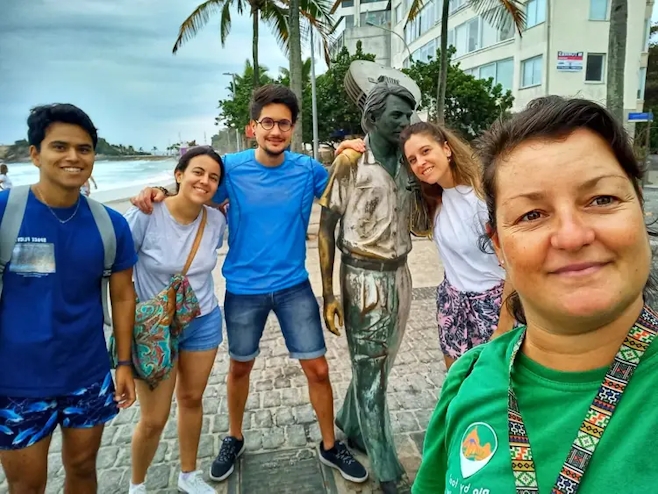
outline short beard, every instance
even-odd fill
[[[266,153],[267,155],[273,158],[279,157],[280,155],[284,153],[286,149],[284,148],[283,150],[276,152],[270,150],[266,147],[265,146],[262,148]]]

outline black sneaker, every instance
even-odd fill
[[[218,455],[212,464],[209,476],[213,481],[222,481],[229,477],[233,472],[237,458],[243,453],[245,449],[244,438],[241,440],[231,436],[229,436],[224,438]]]
[[[362,464],[352,456],[352,454],[344,443],[340,441],[336,441],[334,447],[330,450],[325,450],[321,441],[319,447],[319,458],[322,463],[332,468],[339,470],[344,479],[357,483],[365,482],[368,478],[368,473]]]

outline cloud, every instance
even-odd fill
[[[155,146],[162,148],[179,139],[203,141],[205,131],[208,141],[217,128],[214,124],[218,101],[228,96],[229,77],[224,72],[243,72],[245,61],[251,58],[251,17],[233,12],[231,32],[223,49],[219,39],[219,16],[213,18],[197,37],[184,45],[175,56],[171,52],[180,24],[201,1],[195,0],[162,1],[158,0],[45,0],[13,1],[3,2],[0,30],[0,145],[25,138],[27,113],[33,105],[56,102],[68,102],[78,105],[90,115],[102,136],[111,142],[149,149]],[[267,25],[260,25],[259,60],[275,75],[280,67],[288,67],[288,61],[279,48]]]

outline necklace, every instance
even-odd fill
[[[80,202],[80,196],[77,201],[75,209],[69,218],[62,220],[55,212],[47,203],[44,199],[42,195],[40,190],[35,185],[34,190],[38,198],[48,209],[55,218],[62,224],[69,222],[77,213],[79,208]]]

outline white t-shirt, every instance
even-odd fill
[[[472,187],[460,185],[443,191],[441,204],[435,218],[433,237],[444,265],[446,278],[457,290],[478,293],[491,289],[505,279],[505,273],[498,263],[497,257],[492,253],[485,253],[480,250],[479,237],[486,232],[485,228],[488,218],[486,204],[478,198]]]
[[[12,188],[12,183],[10,178],[5,174],[0,174],[0,189],[3,190],[7,190]]]
[[[153,205],[152,215],[144,214],[135,207],[130,208],[124,215],[130,226],[138,258],[133,274],[136,292],[140,300],[147,300],[154,297],[166,287],[173,275],[181,272],[192,248],[201,219],[201,214],[190,225],[182,225],[173,218],[164,202]],[[187,276],[200,304],[201,315],[208,315],[218,304],[214,291],[212,272],[216,265],[218,258],[217,249],[221,247],[227,220],[220,211],[207,207],[207,220],[200,245],[188,271]]]

